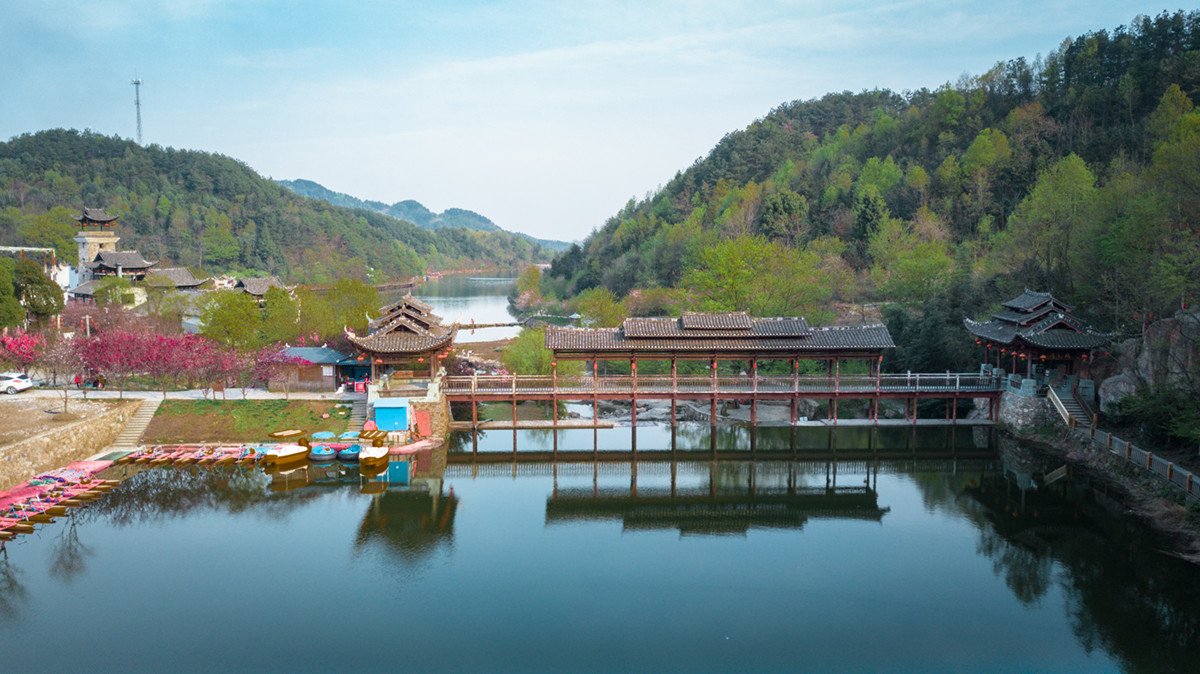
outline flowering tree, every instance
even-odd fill
[[[145,363],[142,346],[148,335],[125,331],[113,330],[95,334],[91,337],[77,337],[78,349],[85,367],[92,372],[114,382],[118,387],[121,399],[129,378],[138,372],[144,370]]]
[[[30,365],[39,359],[40,353],[46,349],[45,339],[39,334],[21,332],[14,335],[6,335],[0,338],[0,344],[4,348],[3,359],[15,363],[23,372],[28,373]]]
[[[186,336],[155,334],[146,334],[139,345],[142,358],[142,368],[161,388],[165,400],[168,387],[186,371],[186,362],[187,351],[182,344],[191,338]]]
[[[71,384],[73,380],[73,375],[79,372],[82,366],[82,360],[76,345],[73,339],[59,338],[41,352],[36,362],[39,367],[44,370],[61,389],[63,400],[63,413],[67,412]]]
[[[283,349],[278,345],[272,345],[262,348],[255,356],[255,364],[252,370],[251,381],[260,382],[266,387],[269,381],[276,378],[282,378],[285,396],[285,400],[288,399],[288,385],[289,379],[287,375],[289,370],[298,366],[311,365],[310,361],[286,355]]]

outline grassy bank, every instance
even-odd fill
[[[320,431],[343,432],[347,429],[350,408],[329,401],[309,400],[244,400],[216,401],[168,400],[163,402],[143,436],[144,444],[171,444],[207,441],[240,442],[267,442],[269,432],[286,429],[298,429],[311,433]]]

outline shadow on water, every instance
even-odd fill
[[[1116,658],[1128,672],[1194,671],[1200,645],[1200,568],[1158,550],[1158,541],[1123,513],[1125,507],[1086,485],[1065,480],[1038,488],[1021,489],[1011,475],[990,475],[965,491],[960,511],[979,524],[978,552],[992,561],[994,569],[1017,599],[1028,605],[1038,604],[1055,584],[1061,586],[1068,603],[1068,619],[1078,640],[1087,650],[1100,649]]]

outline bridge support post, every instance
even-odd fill
[[[672,433],[674,433],[674,429],[677,424],[677,400],[674,394],[672,394],[670,412],[670,424],[672,428]]]

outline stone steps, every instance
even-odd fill
[[[129,419],[110,447],[113,450],[131,450],[137,447],[140,438],[155,414],[162,401],[158,399],[143,399],[136,411]]]
[[[367,418],[367,403],[365,394],[363,398],[355,400],[352,406],[347,428],[352,431],[361,430]]]

